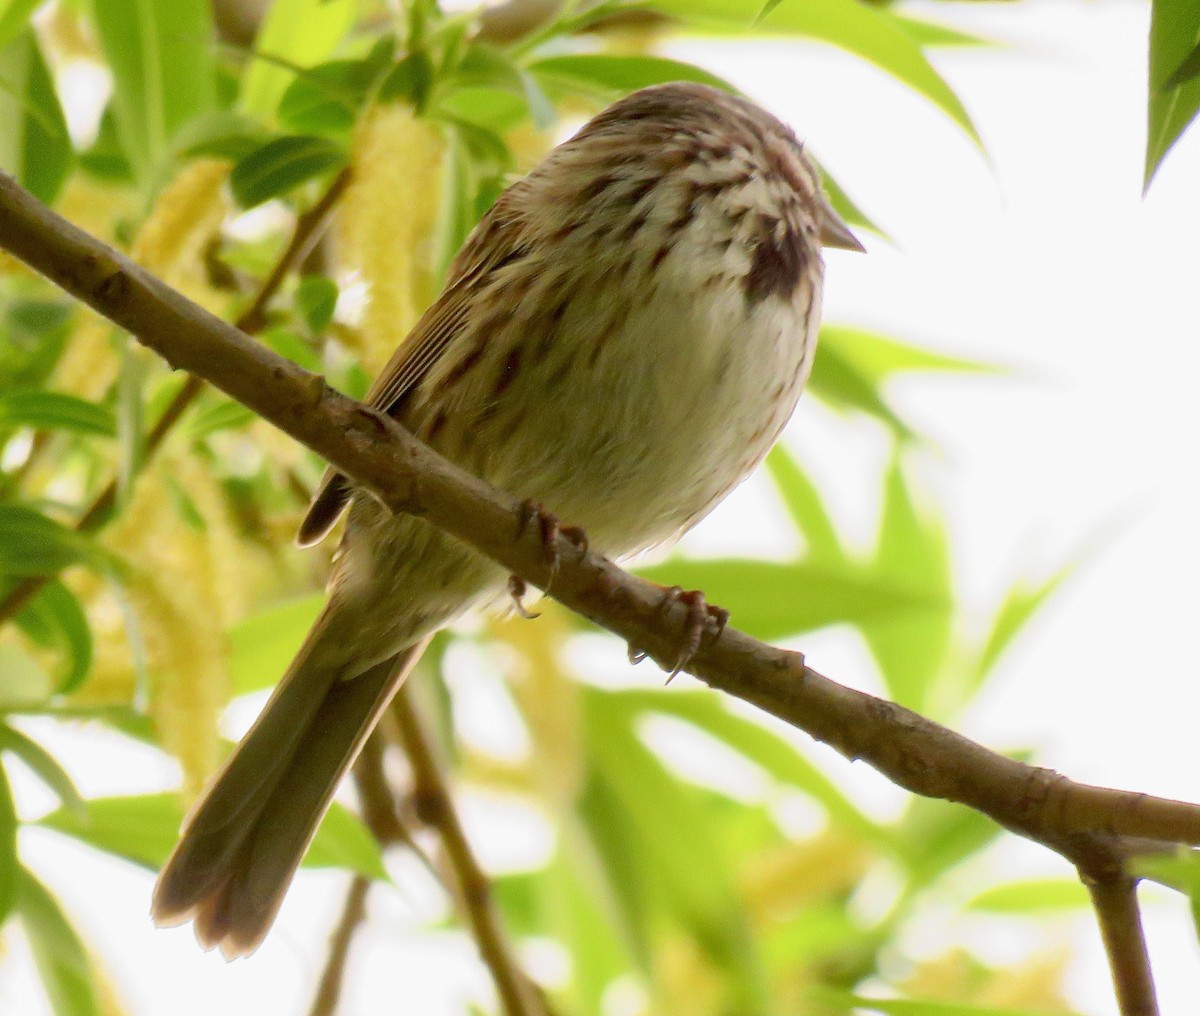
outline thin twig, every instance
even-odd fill
[[[546,1011],[536,987],[516,962],[506,938],[488,880],[475,858],[457,815],[431,739],[425,731],[415,709],[408,686],[402,686],[390,707],[413,772],[416,809],[421,820],[437,831],[452,871],[457,896],[471,928],[482,958],[491,972],[504,1012],[509,1016],[542,1016]]]
[[[552,597],[670,667],[676,660],[687,608],[680,603],[664,610],[661,589],[618,568],[563,531],[535,539],[521,536],[527,510],[516,500],[441,458],[389,418],[331,390],[323,380],[261,346],[40,204],[8,177],[0,175],[0,245],[131,333],[174,365],[198,374],[318,453],[395,511],[419,515],[533,585],[545,589],[553,572]],[[706,683],[759,706],[851,758],[865,760],[898,785],[918,794],[963,803],[1094,873],[1093,858],[1127,854],[1128,838],[1200,845],[1200,805],[1086,785],[994,752],[908,709],[833,682],[807,666],[802,655],[772,647],[728,626],[704,639],[684,669]],[[1109,923],[1136,919],[1128,908],[1108,907]]]
[[[383,770],[383,757],[387,742],[382,733],[377,729],[368,738],[352,769],[364,823],[382,847],[402,842],[417,849],[396,815],[395,801]],[[365,900],[370,884],[370,879],[356,875],[348,888],[342,915],[330,941],[324,968],[308,1016],[331,1016],[336,1011],[344,981],[344,974],[353,941],[366,916]]]
[[[341,917],[331,937],[327,960],[312,1004],[309,1010],[309,1016],[331,1016],[336,1011],[340,997],[351,943],[355,932],[366,917],[366,898],[372,881],[363,875],[355,875],[347,892]]]
[[[1102,880],[1092,878],[1081,872],[1090,894],[1097,916],[1110,967],[1121,1016],[1159,1016],[1156,994],[1136,893],[1136,880],[1122,873]]]
[[[267,308],[290,271],[308,254],[328,220],[330,213],[349,184],[350,172],[347,168],[339,174],[316,203],[297,218],[290,240],[252,300],[235,322],[235,327],[247,334],[255,334],[265,325]],[[172,429],[207,386],[203,379],[192,373],[188,377],[145,437],[141,465],[148,463]],[[75,523],[76,531],[87,534],[95,532],[106,524],[116,503],[117,483],[115,478],[105,486]],[[0,625],[14,616],[50,581],[52,576],[33,576],[19,582],[0,602]]]

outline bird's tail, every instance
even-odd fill
[[[185,820],[179,841],[160,873],[153,893],[152,916],[160,926],[194,920],[197,938],[205,948],[219,946],[228,959],[254,951],[266,935],[302,857],[340,781],[391,698],[419,658],[425,640],[346,680],[342,653],[329,653],[328,613],[319,620],[259,718]]]

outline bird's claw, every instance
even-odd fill
[[[680,652],[666,680],[667,685],[687,666],[701,647],[707,634],[716,639],[724,629],[729,617],[728,610],[708,603],[704,593],[699,590],[685,591],[676,585],[665,589],[659,611],[664,614],[676,603],[682,603],[686,610],[682,630]]]
[[[528,530],[535,525],[544,560],[549,573],[545,588],[547,592],[553,582],[561,562],[558,547],[558,537],[563,537],[580,551],[580,557],[588,552],[588,541],[585,531],[577,526],[562,526],[556,516],[539,503],[531,499],[527,499],[521,503],[517,538],[523,537]]]
[[[544,561],[549,571],[549,576],[545,588],[548,589],[554,578],[559,565],[557,538],[559,534],[559,520],[539,503],[527,498],[520,506],[521,514],[518,531],[518,538],[523,537],[530,528],[535,526]]]
[[[699,590],[686,591],[677,586],[663,588],[663,596],[658,609],[659,614],[665,617],[676,603],[682,604],[686,611],[683,621],[680,650],[666,680],[668,684],[687,666],[701,647],[706,636],[714,640],[719,637],[728,622],[729,610],[708,603],[703,592]],[[628,656],[631,663],[635,665],[647,657],[648,651],[629,645]]]
[[[526,583],[519,575],[511,574],[508,580],[507,588],[517,615],[526,620],[533,620],[541,615],[537,612],[532,612],[525,607],[523,600],[528,591]]]

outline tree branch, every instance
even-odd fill
[[[288,274],[308,253],[319,238],[332,210],[349,184],[351,172],[343,170],[317,202],[297,219],[289,242],[247,307],[236,320],[235,327],[246,334],[255,334],[267,323],[266,310]],[[167,435],[207,386],[201,376],[190,374],[145,437],[142,459],[143,466],[150,461]],[[116,502],[117,482],[114,478],[103,488],[75,524],[76,532],[93,533],[105,525]],[[20,581],[0,601],[0,624],[15,616],[51,579],[47,576],[33,576]]]
[[[476,860],[458,817],[432,741],[426,733],[412,701],[410,688],[405,684],[396,695],[391,707],[401,740],[413,772],[416,809],[421,820],[438,832],[453,874],[455,893],[471,928],[482,958],[490,971],[506,1016],[546,1016],[547,1011],[536,987],[515,961],[494,902],[489,881]]]
[[[1113,979],[1121,1016],[1160,1016],[1136,892],[1136,881],[1119,870],[1104,878],[1094,878],[1081,870],[1081,875],[1090,893],[1099,924]]]
[[[309,1016],[332,1016],[336,1011],[341,992],[350,947],[354,934],[366,917],[366,898],[372,881],[363,875],[354,875],[346,896],[341,917],[331,937],[327,960],[312,1004],[309,1010]]]
[[[134,335],[177,367],[196,373],[317,452],[396,511],[418,514],[540,588],[559,601],[663,662],[674,663],[687,607],[675,602],[664,612],[661,589],[627,573],[560,534],[554,538],[557,563],[553,570],[538,535],[522,536],[525,513],[518,502],[436,455],[388,417],[330,390],[323,379],[272,353],[41,205],[7,177],[0,177],[0,245]],[[863,759],[899,785],[915,793],[967,804],[1009,829],[1045,845],[1087,870],[1123,856],[1121,837],[1200,845],[1200,806],[1141,794],[1090,786],[998,754],[903,707],[837,684],[806,666],[802,655],[770,647],[730,627],[704,643],[684,668],[711,686],[735,695],[800,728],[851,759]]]

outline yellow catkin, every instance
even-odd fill
[[[217,721],[229,695],[226,634],[228,623],[243,613],[245,584],[238,568],[242,555],[216,481],[205,463],[170,446],[139,481],[129,506],[104,536],[104,543],[120,557],[125,567],[125,593],[145,655],[146,668],[150,678],[150,710],[162,746],[179,759],[184,772],[184,791],[190,797],[199,791],[219,759]],[[125,637],[125,621],[111,591],[99,590],[88,603],[89,617],[97,631],[96,663],[91,677],[80,693],[81,699],[95,701],[102,693],[119,694],[132,686],[133,657]],[[205,522],[201,530],[188,521],[179,505],[184,495]]]
[[[53,57],[57,60],[82,59],[94,59],[97,54],[96,41],[77,9],[72,5],[58,3],[49,6],[45,14],[41,36],[47,43]]]
[[[204,276],[202,253],[206,245],[218,230],[230,207],[223,187],[230,166],[223,160],[206,159],[188,163],[161,193],[139,231],[130,250],[133,258],[161,279],[211,309],[214,300]],[[92,400],[101,398],[116,378],[119,360],[111,340],[112,326],[90,311],[82,311],[68,346],[56,368],[54,381],[57,389]],[[67,218],[101,238],[111,239],[115,219],[133,211],[132,193],[82,179],[70,185],[62,198],[61,211]]]
[[[201,159],[185,165],[168,186],[160,193],[150,214],[140,228],[131,249],[133,259],[171,285],[178,285],[182,276],[191,275],[202,261],[204,247],[219,228],[230,208],[224,187],[230,166],[225,160]]]
[[[513,660],[506,668],[510,689],[527,728],[533,747],[531,769],[541,799],[560,810],[568,808],[577,797],[585,777],[580,692],[578,686],[565,675],[559,658],[573,627],[563,610],[549,600],[538,603],[539,618],[536,624],[515,616],[493,622],[492,634],[513,649]]]
[[[654,982],[663,988],[654,1001],[655,1016],[716,1016],[720,1013],[732,1013],[727,1004],[725,980],[721,972],[714,967],[710,958],[702,950],[698,942],[691,936],[673,933],[657,944],[652,960],[655,971]]]
[[[525,175],[538,164],[554,143],[554,134],[550,131],[539,130],[531,124],[525,123],[506,134],[505,140],[512,155],[514,172],[519,175]]]
[[[336,231],[344,263],[359,274],[368,291],[361,331],[362,345],[358,352],[365,371],[375,376],[436,294],[437,228],[445,177],[445,141],[439,130],[427,121],[418,119],[403,105],[380,105],[369,112],[356,129],[352,150],[353,180],[340,204]]]
[[[801,909],[844,892],[858,884],[870,863],[871,851],[860,841],[831,829],[809,840],[788,843],[758,853],[748,858],[739,874],[740,889],[756,920],[786,920]]]
[[[979,1005],[1051,1013],[1072,1013],[1064,992],[1065,973],[1069,962],[1069,952],[1059,949],[1015,966],[997,968],[986,966],[963,950],[956,949],[919,965],[911,976],[899,985],[908,994],[933,1001]]]

